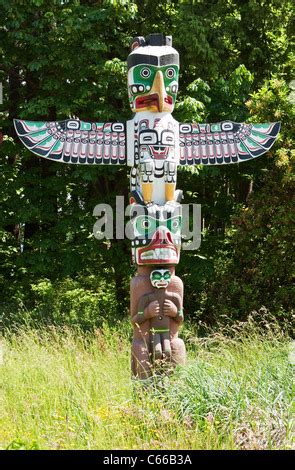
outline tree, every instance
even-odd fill
[[[83,0],[45,2],[41,0],[7,2],[0,0],[0,80],[4,86],[4,103],[0,108],[0,125],[6,138],[0,148],[1,208],[0,236],[1,278],[3,297],[3,311],[11,311],[11,301],[17,300],[28,308],[36,308],[36,320],[41,297],[48,306],[47,317],[55,321],[59,301],[66,289],[83,289],[89,297],[103,291],[106,295],[101,315],[113,315],[115,305],[120,316],[125,314],[128,302],[128,285],[131,272],[129,241],[99,242],[92,237],[93,209],[99,201],[115,205],[115,195],[122,194],[128,198],[127,169],[73,167],[40,160],[22,147],[16,138],[12,124],[13,117],[32,119],[64,119],[72,115],[89,121],[127,120],[130,116],[126,86],[126,61],[131,37],[157,31],[173,35],[174,46],[179,50],[181,61],[180,92],[175,117],[179,120],[196,120],[212,122],[224,119],[245,120],[282,119],[275,115],[279,101],[274,100],[266,107],[257,100],[260,111],[251,115],[252,108],[245,105],[251,94],[262,93],[264,81],[276,74],[277,79],[289,82],[291,65],[292,1],[254,0],[244,2],[233,0],[164,2],[120,0]],[[281,171],[275,164],[275,158],[264,157],[256,161],[225,168],[201,168],[180,171],[178,187],[185,189],[185,202],[201,203],[204,229],[203,244],[198,252],[183,252],[178,272],[186,281],[186,309],[192,316],[201,310],[206,318],[214,317],[211,307],[215,294],[208,291],[208,284],[218,275],[217,262],[222,253],[232,255],[234,244],[229,248],[228,234],[235,229],[231,218],[247,207],[252,189],[259,199],[271,189],[265,178],[266,172],[279,182]],[[46,294],[43,282],[50,282],[57,296]],[[289,148],[290,134],[284,134],[280,149]],[[233,256],[237,279],[239,260]],[[50,317],[50,305],[55,302],[55,313]],[[244,307],[244,313],[253,307],[249,304]],[[212,301],[204,305],[204,299],[209,297]]]

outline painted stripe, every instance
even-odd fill
[[[167,329],[159,329],[151,328],[151,330],[149,330],[153,333],[157,333],[168,332],[171,330]]]
[[[179,65],[179,54],[175,54],[171,53],[173,54],[167,54],[159,56],[157,55],[154,56],[149,54],[130,54],[127,59],[127,63],[128,69],[129,69],[137,65],[142,64],[159,66],[170,65]]]

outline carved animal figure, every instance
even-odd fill
[[[126,123],[120,122],[115,123],[87,122],[71,119],[53,122],[39,121],[14,120],[16,132],[25,146],[37,155],[49,159],[66,163],[83,164],[127,164],[132,167],[130,177],[131,191],[136,190],[141,192],[145,204],[155,204],[162,205],[168,201],[173,203],[178,165],[193,165],[197,164],[216,165],[242,162],[262,155],[273,145],[280,128],[280,123],[260,124],[246,124],[227,121],[215,124],[180,124],[172,116],[178,89],[179,65],[179,54],[172,46],[172,37],[159,34],[150,34],[147,38],[139,37],[133,39],[130,53],[127,60],[128,70],[128,84],[129,102],[135,117]]]

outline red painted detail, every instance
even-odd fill
[[[154,159],[166,159],[168,155],[169,149],[169,147],[168,146],[164,146],[166,147],[159,145],[161,146],[150,146],[153,156]],[[155,148],[155,147],[159,147],[160,149]]]
[[[159,228],[153,235],[152,241],[149,245],[145,247],[141,247],[137,248],[138,264],[177,264],[179,260],[179,252],[173,243],[172,236],[170,231]],[[166,249],[172,250],[175,254],[175,258],[159,258],[155,257],[151,259],[142,259],[143,253],[150,251],[156,250],[157,249]]]
[[[136,98],[136,109],[138,109],[146,107],[155,106],[158,108],[159,108],[159,98],[158,94],[154,93],[156,94],[152,94],[144,96],[140,96]]]

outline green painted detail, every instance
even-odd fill
[[[181,231],[182,225],[182,217],[180,216],[175,216],[167,220],[167,226],[172,233],[175,234],[176,234]]]
[[[178,82],[179,70],[178,66],[176,65],[161,66],[145,65],[140,64],[133,68],[133,79],[135,84],[141,84],[145,86],[149,86],[152,87],[157,71],[162,71],[165,87],[171,87],[169,86]]]
[[[211,124],[211,132],[221,132],[221,125],[218,123],[214,124]]]
[[[138,216],[136,219],[135,226],[136,224],[136,229],[140,235],[146,235],[150,233],[154,233],[157,227],[158,222],[156,218],[149,216]]]
[[[38,143],[40,143],[41,146],[41,144],[44,145],[47,143],[54,141],[55,140],[51,137],[53,136],[50,136],[46,138],[47,139],[42,140]]]
[[[262,148],[257,141],[253,140],[249,135],[246,140],[246,141],[248,144],[252,144],[252,147],[253,145],[255,149],[257,149]]]
[[[184,317],[182,316],[184,316],[183,311],[183,309],[179,309],[181,310],[178,310],[178,316]]]
[[[178,65],[157,66],[145,64],[140,64],[130,69],[129,74],[129,98],[131,102],[135,104],[136,97],[149,93],[152,88],[155,77],[157,72],[160,71],[162,72],[164,84],[167,95],[171,96],[174,105],[176,99],[178,87],[179,69]],[[136,88],[131,87],[136,84]]]
[[[152,328],[150,331],[153,333],[161,333],[168,332],[171,330],[167,329],[158,329]]]
[[[59,141],[58,140],[52,149],[51,148],[51,153],[57,150],[61,150],[63,147],[63,143]]]
[[[242,150],[248,154],[249,151],[248,150],[242,142],[240,142],[239,145]],[[243,158],[243,156],[240,157]]]
[[[171,276],[171,274],[169,270],[153,270],[151,274],[152,280],[170,280]]]
[[[44,137],[48,136],[48,132],[47,129],[43,130],[34,132],[32,132],[29,134],[33,137]]]
[[[259,124],[260,123],[256,124],[252,124],[252,127],[256,129],[260,129],[260,128],[264,129],[268,129],[269,127],[269,123],[263,123]]]
[[[143,315],[145,313],[142,311],[138,311],[138,315]]]
[[[150,277],[151,283],[153,286],[158,288],[163,286],[159,286],[159,282],[163,282],[163,280],[166,284],[166,286],[170,283],[171,279],[171,273],[169,269],[158,269],[151,271]]]
[[[36,121],[22,121],[25,122],[26,126],[30,127],[31,126],[35,127],[40,128],[46,127],[46,122],[44,121],[40,121],[34,122]]]
[[[91,123],[80,121],[80,126],[81,130],[91,130]]]
[[[151,275],[152,275],[152,280],[161,280],[162,276],[162,274],[158,271],[153,271]]]
[[[160,225],[162,226],[165,225],[174,235],[179,234],[180,236],[182,225],[182,216],[176,216],[169,218],[164,221],[160,221],[156,217],[141,215],[136,218],[135,223],[135,228],[139,235],[144,236],[148,236],[149,234],[153,234]]]
[[[251,135],[259,137],[263,137],[263,138],[267,137],[267,134],[257,131],[253,130],[251,131]]]

